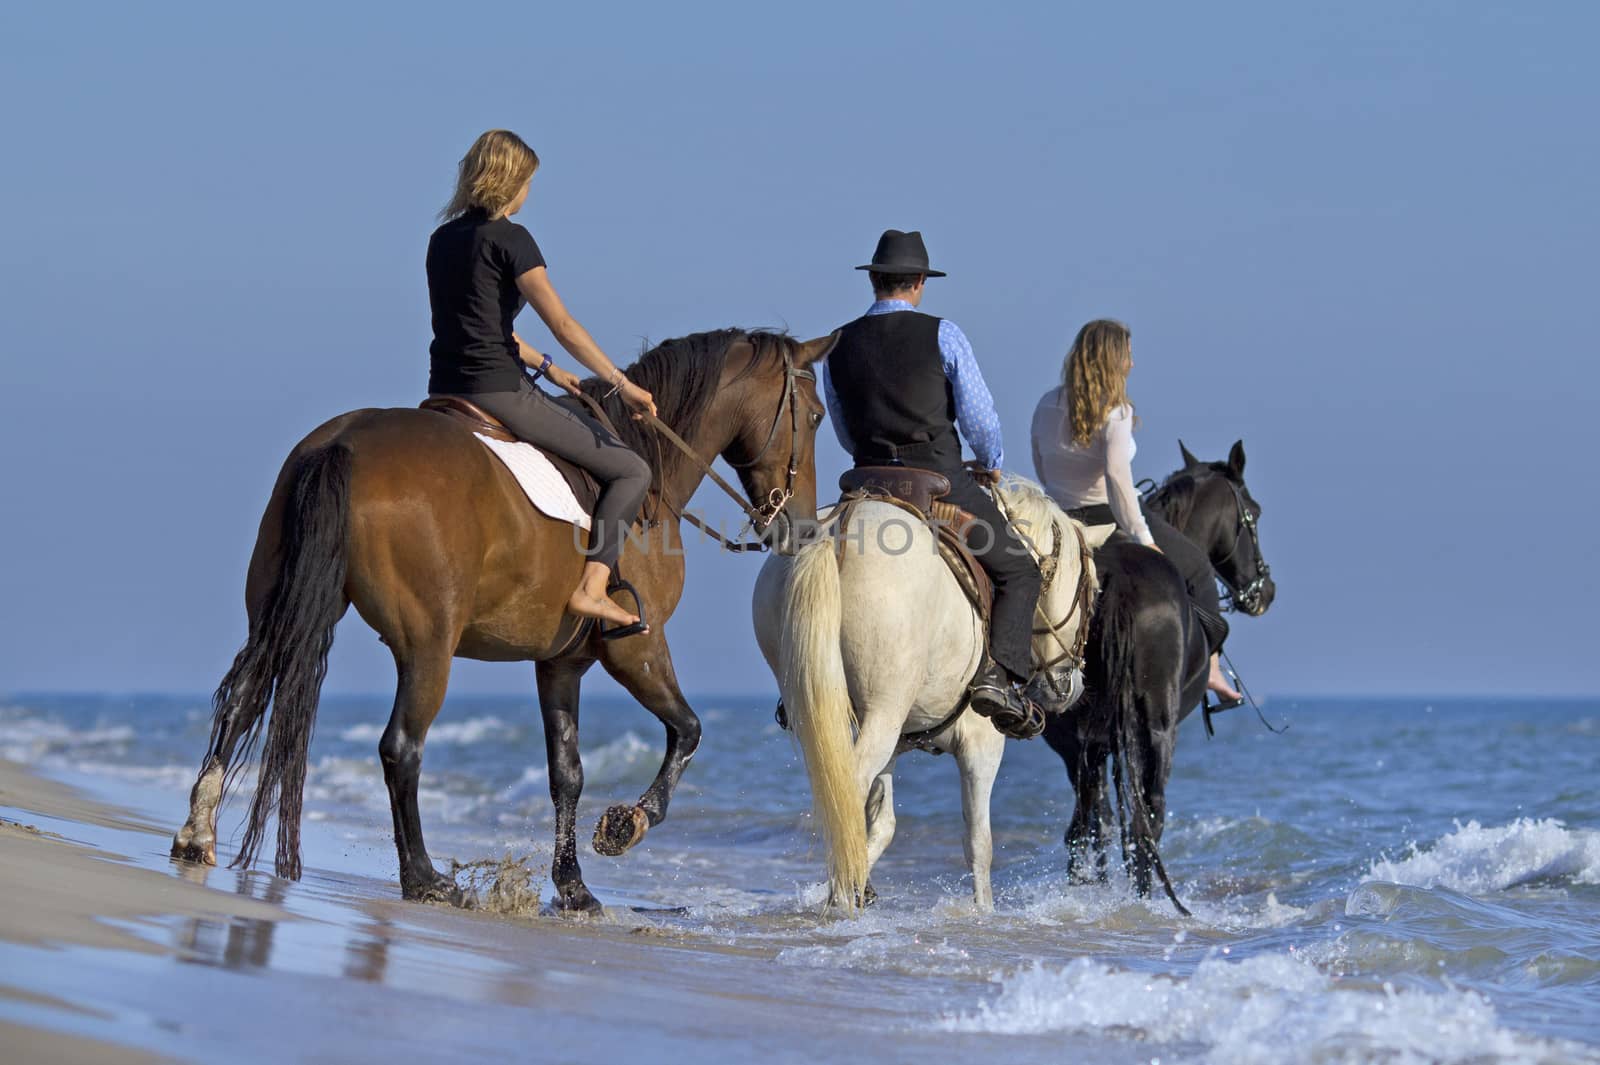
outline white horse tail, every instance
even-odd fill
[[[864,796],[860,793],[855,771],[852,710],[840,646],[842,615],[840,579],[834,541],[825,538],[801,550],[792,562],[784,594],[782,639],[780,657],[780,687],[788,721],[802,748],[813,796],[813,815],[826,845],[831,899],[851,911],[862,905],[868,873]]]

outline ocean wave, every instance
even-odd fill
[[[1060,969],[1037,965],[1000,977],[1000,994],[974,1012],[939,1018],[938,1025],[947,1031],[1010,1034],[1075,1032],[1163,1045],[1162,1060],[1274,1064],[1286,1061],[1420,1063],[1478,1063],[1564,1057],[1596,1061],[1585,1048],[1541,1039],[1500,1026],[1494,1009],[1484,997],[1468,991],[1431,992],[1342,986],[1310,964],[1291,955],[1264,955],[1236,962],[1215,958],[1204,960],[1188,979],[1120,970],[1094,959],[1079,959]]]
[[[77,753],[86,748],[101,748],[123,746],[134,741],[137,733],[131,725],[111,725],[99,724],[86,728],[75,728],[53,718],[34,716],[23,707],[0,707],[0,723],[3,727],[4,741],[0,743],[0,757],[13,761],[27,763],[38,761],[50,755]]]
[[[1362,882],[1382,881],[1423,888],[1441,887],[1470,895],[1480,895],[1539,880],[1565,878],[1584,884],[1600,883],[1600,831],[1571,829],[1558,819],[1519,819],[1507,825],[1487,828],[1472,820],[1425,848],[1413,843],[1407,856],[1396,860],[1383,858],[1373,861]]]
[[[630,729],[617,737],[594,748],[580,751],[587,784],[611,784],[620,783],[645,771],[653,775],[659,765],[661,754],[658,748]]]
[[[504,738],[515,730],[513,726],[494,716],[485,716],[456,721],[437,722],[427,731],[427,744],[473,745],[487,740]],[[364,723],[345,728],[339,734],[341,739],[348,742],[364,742],[377,743],[381,738],[388,724]]]
[[[834,970],[848,969],[922,976],[934,971],[946,976],[953,970],[959,971],[970,964],[972,954],[942,938],[924,933],[890,933],[857,937],[843,944],[790,947],[779,952],[775,961],[783,965]]]

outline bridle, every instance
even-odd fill
[[[800,428],[797,380],[816,381],[814,370],[794,366],[792,353],[785,344],[783,351],[785,386],[764,444],[753,458],[743,463],[729,463],[736,469],[749,469],[757,465],[774,444],[786,406],[790,412],[791,446],[784,488],[773,488],[760,505],[750,501],[723,477],[671,428],[654,415],[645,412],[640,416],[657,434],[675,447],[732,499],[749,518],[748,526],[758,538],[752,541],[731,541],[694,515],[680,509],[667,498],[663,459],[658,439],[656,451],[656,476],[659,504],[675,517],[691,524],[718,542],[726,550],[732,552],[765,551],[771,548],[764,535],[792,497],[798,470]]]
[[[1052,521],[1052,549],[1049,556],[1038,560],[1041,576],[1040,598],[1035,613],[1045,621],[1045,627],[1033,627],[1033,636],[1053,635],[1062,652],[1036,668],[1033,677],[1052,673],[1061,663],[1069,663],[1071,670],[1080,671],[1085,667],[1084,651],[1088,638],[1088,613],[1093,592],[1093,566],[1092,555],[1080,526],[1075,522],[1070,522],[1078,543],[1080,569],[1072,604],[1061,621],[1051,621],[1045,612],[1044,601],[1059,570],[1061,543],[1060,524]],[[1069,644],[1062,631],[1075,617],[1079,619],[1076,633]]]
[[[1041,576],[1040,595],[1035,607],[1035,615],[1044,621],[1044,627],[1034,626],[1032,636],[1052,635],[1061,649],[1060,653],[1035,668],[1029,679],[1029,683],[1042,677],[1048,679],[1065,662],[1072,671],[1082,671],[1085,666],[1084,652],[1089,634],[1089,613],[1093,592],[1093,557],[1080,525],[1067,519],[1076,537],[1079,555],[1079,573],[1072,603],[1064,617],[1053,622],[1045,611],[1044,601],[1059,571],[1062,545],[1060,522],[1052,519],[1052,551],[1042,558],[1028,536],[1018,537],[1038,565]],[[1076,633],[1069,642],[1063,631],[1075,618],[1079,619]],[[1007,519],[1015,528],[1015,523],[1004,506],[999,493],[995,492],[993,497]]]
[[[816,382],[815,372],[807,368],[795,368],[789,351],[784,350],[785,387],[764,444],[754,457],[743,463],[729,463],[733,468],[742,470],[756,467],[771,448],[777,436],[785,408],[788,408],[791,433],[791,444],[784,489],[772,489],[767,501],[759,509],[768,515],[757,531],[764,530],[793,496],[793,490],[798,471],[798,459],[800,432],[800,418],[796,380]]]
[[[1224,610],[1240,610],[1254,617],[1260,612],[1265,588],[1270,576],[1270,567],[1262,555],[1256,517],[1245,502],[1241,489],[1232,479],[1224,478],[1231,490],[1238,510],[1238,525],[1235,530],[1234,541],[1227,555],[1213,564],[1213,570],[1234,559],[1247,533],[1250,541],[1254,557],[1255,578],[1242,589],[1235,588],[1224,579]]]

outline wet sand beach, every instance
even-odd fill
[[[510,1059],[565,1061],[793,1060],[852,1055],[880,1024],[902,1030],[902,1022],[809,978],[802,997],[786,970],[765,965],[784,947],[780,940],[753,948],[660,925],[622,906],[597,921],[497,915],[400,902],[393,884],[313,870],[297,885],[257,872],[197,868],[167,859],[170,831],[8,762],[0,766],[0,1017],[7,1061],[315,1061]],[[951,1046],[950,1033],[905,1034],[895,1034],[908,1058]],[[876,1060],[895,1060],[902,1050],[880,1044]]]

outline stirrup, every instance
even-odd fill
[[[1215,736],[1212,720],[1212,715],[1243,706],[1246,700],[1241,696],[1237,698],[1218,698],[1213,702],[1214,693],[1208,689],[1203,694],[1202,707],[1204,727],[1209,738]],[[1224,666],[1224,672],[1237,689],[1242,691],[1242,687],[1236,674],[1231,668]]]
[[[596,626],[601,638],[608,641],[641,634],[648,632],[648,624],[641,600],[635,588],[627,580],[614,576],[607,589],[608,595],[621,591],[625,592],[632,598],[634,605],[633,612],[639,618],[638,622],[608,628],[604,622],[597,619]]]
[[[970,688],[969,697],[973,711],[987,718],[995,728],[1007,737],[1020,740],[1032,739],[1041,734],[1046,724],[1044,713],[1032,700],[1010,688],[984,683]],[[980,701],[976,696],[986,692],[993,693],[998,699]]]

